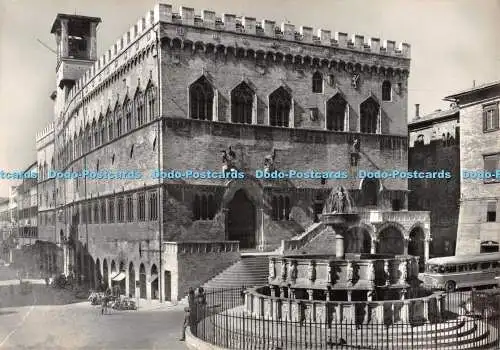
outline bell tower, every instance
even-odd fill
[[[57,46],[57,54],[56,81],[58,88],[66,92],[57,96],[66,96],[66,94],[80,77],[84,74],[97,59],[97,50],[96,33],[97,25],[101,22],[101,18],[75,15],[62,14],[58,14],[52,26],[51,33],[55,35]]]

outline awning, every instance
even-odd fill
[[[113,277],[112,276],[112,281],[121,281],[126,278],[126,276],[124,272],[119,272],[118,274]]]
[[[151,277],[151,282],[154,282],[157,278],[158,280],[158,275],[157,274],[153,274]]]
[[[494,241],[484,241],[486,242],[481,242],[481,246],[499,246],[499,243]]]

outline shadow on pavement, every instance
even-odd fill
[[[15,314],[18,312],[14,311],[4,311],[0,310],[0,316],[10,314]]]
[[[18,284],[16,285],[8,285],[0,286],[0,299],[1,301],[0,308],[30,306],[34,304],[39,305],[64,305],[77,303],[87,300],[85,299],[77,298],[74,291],[61,289],[57,289],[52,287],[40,284],[30,284],[28,288],[24,288]]]

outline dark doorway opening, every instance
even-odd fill
[[[255,220],[256,214],[255,207],[251,201],[248,198],[244,190],[238,190],[229,204],[228,209],[228,225],[227,229],[228,235],[228,239],[231,240],[240,241],[240,249],[251,249],[256,247],[255,226],[256,228]]]

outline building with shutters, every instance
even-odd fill
[[[285,23],[277,26],[275,22],[203,10],[199,16],[193,8],[183,7],[176,14],[170,5],[158,4],[135,24],[108,49],[97,55],[97,28],[101,18],[62,14],[57,15],[52,28],[59,49],[56,65],[57,91],[53,94],[55,115],[53,123],[39,135],[39,165],[47,200],[39,207],[50,219],[42,219],[39,233],[56,231],[56,241],[64,251],[64,272],[93,283],[116,284],[128,295],[169,300],[178,299],[239,259],[238,249],[273,251],[298,234],[318,233],[314,225],[330,191],[340,185],[347,189],[356,208],[363,213],[363,225],[352,227],[347,252],[413,253],[426,258],[430,239],[429,212],[408,212],[408,184],[406,179],[312,178],[297,177],[279,180],[257,179],[256,169],[329,172],[385,169],[404,171],[408,170],[407,87],[410,63],[410,46],[373,38],[366,42],[364,36],[338,33]],[[109,181],[87,177],[51,180],[47,173],[54,168],[59,171],[139,171],[143,176]],[[232,168],[246,175],[245,179],[191,178],[163,179],[150,176],[155,169],[184,171],[193,170],[221,173]]]
[[[458,222],[460,191],[460,112],[458,107],[454,104],[445,110],[438,110],[422,116],[418,113],[420,105],[416,105],[416,112],[414,117],[409,123],[409,169],[421,171],[448,171],[453,176],[449,179],[409,179],[409,210],[424,211],[431,211],[431,230],[433,238],[430,248],[430,256],[449,256],[455,254],[457,228]]]
[[[495,174],[500,168],[500,135],[499,118],[500,82],[495,82],[478,86],[449,96],[444,99],[456,103],[460,109],[460,167],[463,172],[469,172],[476,174],[475,178],[462,176],[461,184],[460,209],[458,225],[456,255],[484,253],[499,251],[500,235],[500,219],[499,215],[500,203],[500,180],[499,176],[487,178],[484,174],[488,172]]]

